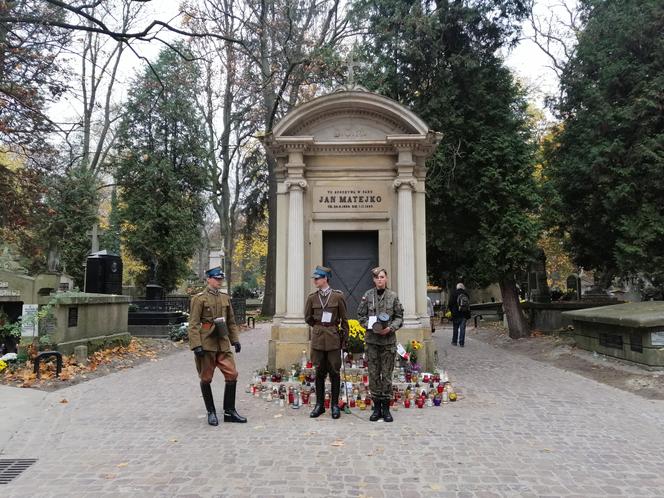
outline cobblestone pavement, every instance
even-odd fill
[[[11,435],[2,439],[2,458],[38,458],[37,462],[11,483],[0,486],[3,496],[192,496],[352,496],[391,497],[448,496],[452,497],[529,496],[664,496],[664,402],[647,400],[469,338],[464,349],[450,347],[450,329],[436,331],[440,359],[464,397],[459,402],[438,408],[398,410],[393,424],[368,422],[369,411],[345,416],[335,422],[327,413],[318,419],[308,419],[308,411],[280,408],[244,393],[252,371],[266,363],[268,328],[265,324],[242,335],[243,349],[238,359],[242,389],[238,389],[238,411],[249,418],[249,423],[207,426],[191,353],[182,352],[111,375],[32,399],[31,405],[15,391],[5,399],[21,401],[23,420],[15,423],[0,422]],[[218,407],[222,404],[223,383],[220,374],[213,385]]]

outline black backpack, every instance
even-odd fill
[[[458,294],[457,300],[457,304],[459,311],[464,313],[470,311],[470,304],[468,295],[462,292]]]

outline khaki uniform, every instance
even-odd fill
[[[392,376],[394,368],[396,352],[396,335],[395,331],[403,325],[403,308],[396,293],[386,288],[383,294],[379,295],[375,287],[365,292],[358,308],[358,319],[360,323],[366,329],[365,341],[366,341],[369,376],[369,389],[374,399],[389,399],[392,395]],[[390,319],[387,325],[393,330],[388,334],[381,335],[374,332],[372,328],[368,328],[368,320],[370,316],[375,316],[383,312],[387,313]]]
[[[195,357],[196,365],[201,382],[211,383],[215,368],[219,368],[227,381],[236,380],[238,375],[231,346],[234,342],[239,342],[239,335],[232,308],[230,299],[228,295],[208,286],[204,291],[193,296],[191,301],[188,334],[191,349],[202,346],[206,354],[202,357]],[[219,317],[224,317],[229,332],[227,337],[221,337],[215,327],[213,321]]]
[[[338,372],[341,366],[340,351],[342,343],[346,341],[348,334],[347,312],[345,299],[343,293],[337,290],[332,290],[326,297],[319,291],[314,292],[309,295],[306,302],[304,314],[305,322],[311,326],[311,355],[312,361],[319,369],[324,358],[328,358],[331,369]],[[329,322],[322,322],[323,312],[331,312],[331,318]]]

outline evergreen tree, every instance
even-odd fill
[[[642,272],[664,283],[664,78],[664,4],[659,0],[584,0],[581,5],[587,25],[580,35],[574,56],[567,63],[561,78],[562,98],[556,107],[563,122],[548,146],[545,172],[552,194],[550,223],[561,229],[576,264],[602,273],[602,286],[608,286],[614,276]]]
[[[71,168],[61,174],[52,176],[48,179],[45,200],[48,215],[39,221],[38,225],[45,251],[46,265],[48,269],[62,270],[73,277],[77,286],[82,290],[84,285],[84,266],[91,247],[90,227],[97,222],[97,181],[89,172],[79,168]]]
[[[363,51],[364,60],[375,61],[362,82],[371,89],[397,100],[410,107],[434,129],[443,132],[444,138],[429,165],[427,192],[427,246],[430,280],[436,283],[463,276],[467,282],[483,285],[499,281],[512,338],[530,333],[518,303],[515,275],[525,268],[535,253],[538,228],[535,215],[538,199],[533,173],[533,147],[523,94],[496,54],[497,50],[514,42],[520,21],[528,13],[526,3],[517,0],[416,2],[407,0],[395,0],[380,3],[361,0],[354,4],[361,15],[368,16],[368,35]]]
[[[155,64],[134,82],[128,98],[125,117],[121,126],[116,174],[120,188],[120,216],[122,220],[122,238],[130,254],[149,269],[141,275],[138,284],[145,284],[152,281],[171,291],[188,272],[188,264],[199,241],[204,206],[202,195],[205,183],[203,164],[205,135],[195,101],[199,74],[194,63],[186,61],[172,50],[163,50]],[[180,52],[186,52],[184,46],[178,46]]]

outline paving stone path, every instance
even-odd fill
[[[266,363],[268,328],[265,324],[242,334],[238,410],[250,423],[207,426],[191,352],[183,352],[49,394],[6,387],[0,388],[0,458],[38,458],[37,462],[9,484],[0,484],[0,494],[13,497],[222,496],[486,497],[497,496],[539,497],[550,496],[664,496],[664,402],[647,400],[469,338],[464,349],[450,347],[450,329],[435,332],[441,360],[464,399],[440,408],[397,410],[394,424],[368,422],[369,411],[332,420],[327,413],[319,419],[308,419],[308,411],[280,408],[244,393],[253,371]],[[222,403],[223,383],[221,374],[212,385],[219,408]]]

